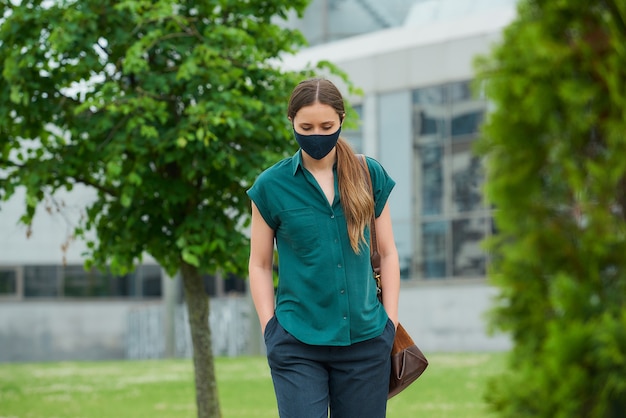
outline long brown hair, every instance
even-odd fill
[[[340,138],[336,147],[338,183],[341,203],[347,223],[347,228],[351,246],[356,254],[360,253],[360,242],[367,244],[364,234],[365,228],[369,223],[374,213],[374,202],[369,185],[364,176],[362,166],[348,142]],[[288,116],[292,121],[299,110],[303,107],[319,103],[331,106],[338,113],[341,122],[345,115],[345,110],[343,98],[336,86],[328,80],[315,78],[303,81],[298,84],[292,93],[288,107]]]

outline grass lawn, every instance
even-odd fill
[[[195,407],[192,362],[187,359],[170,360],[97,362],[79,362],[0,364],[0,418],[116,418],[120,417],[139,418],[195,418]],[[505,354],[428,354],[430,366],[421,378],[408,389],[389,401],[387,418],[427,417],[432,418],[478,418],[489,417],[483,398],[485,379],[503,368]],[[277,412],[269,370],[264,357],[216,358],[216,365],[223,418],[277,418]]]

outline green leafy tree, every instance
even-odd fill
[[[275,20],[293,12],[301,15],[308,0],[214,0],[210,1],[0,0],[4,10],[0,35],[0,201],[9,199],[19,187],[26,189],[24,224],[30,224],[41,202],[61,188],[70,190],[76,185],[86,185],[98,192],[95,200],[86,205],[85,216],[73,232],[88,243],[87,265],[121,274],[130,270],[148,253],[171,275],[181,272],[193,343],[197,409],[200,417],[220,417],[208,321],[209,303],[200,274],[220,271],[245,275],[248,241],[244,231],[249,215],[249,201],[245,192],[260,171],[284,153],[292,138],[286,117],[286,101],[295,83],[312,72],[283,71],[277,65],[278,58],[305,45],[300,33],[277,25]]]
[[[561,418],[581,417],[616,418],[626,414],[626,206],[626,3],[622,1],[550,0],[522,0],[518,6],[518,18],[503,32],[503,38],[490,55],[477,60],[477,68],[493,108],[485,123],[483,137],[479,142],[479,152],[486,156],[488,181],[487,195],[496,208],[495,221],[498,233],[489,246],[494,259],[488,276],[500,290],[491,317],[494,329],[510,333],[514,344],[510,360],[510,370],[493,380],[488,396],[491,406],[503,416]]]

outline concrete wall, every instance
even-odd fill
[[[161,302],[93,301],[75,302],[35,301],[19,302],[0,302],[0,362],[128,359],[129,317],[138,310],[153,311],[163,306]],[[440,352],[500,351],[510,348],[510,340],[506,336],[491,337],[486,334],[486,327],[483,315],[495,290],[482,283],[472,284],[425,284],[404,286],[401,292],[400,309],[400,320],[419,346],[425,353]],[[264,347],[257,343],[260,337],[255,314],[248,338],[256,346],[248,351],[262,354]],[[215,334],[221,332],[218,327],[212,326]],[[242,320],[249,321],[249,317]]]
[[[431,284],[424,284],[405,286],[401,289],[400,295],[399,316],[400,321],[419,347],[425,352],[449,352],[500,351],[507,350],[511,347],[510,338],[504,335],[488,336],[485,314],[491,305],[491,299],[497,291],[484,283],[477,283]]]
[[[146,303],[144,302],[97,302],[93,301],[73,302],[43,301],[39,302],[0,302],[0,361],[5,362],[28,361],[93,360],[120,359],[125,357],[125,340],[128,314],[133,309]]]

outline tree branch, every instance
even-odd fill
[[[113,189],[100,184],[96,182],[92,179],[88,179],[83,177],[71,177],[77,183],[86,185],[94,188],[97,190],[109,195],[110,196],[115,197],[119,194]]]
[[[20,169],[25,167],[24,165],[16,163],[7,159],[3,159],[5,158],[1,159],[0,160],[0,167],[7,167],[18,168]]]
[[[187,33],[191,36],[196,37],[198,40],[203,41],[203,37],[198,31],[195,26],[190,25],[186,25],[181,18],[177,16],[173,16],[173,18],[182,30]]]

